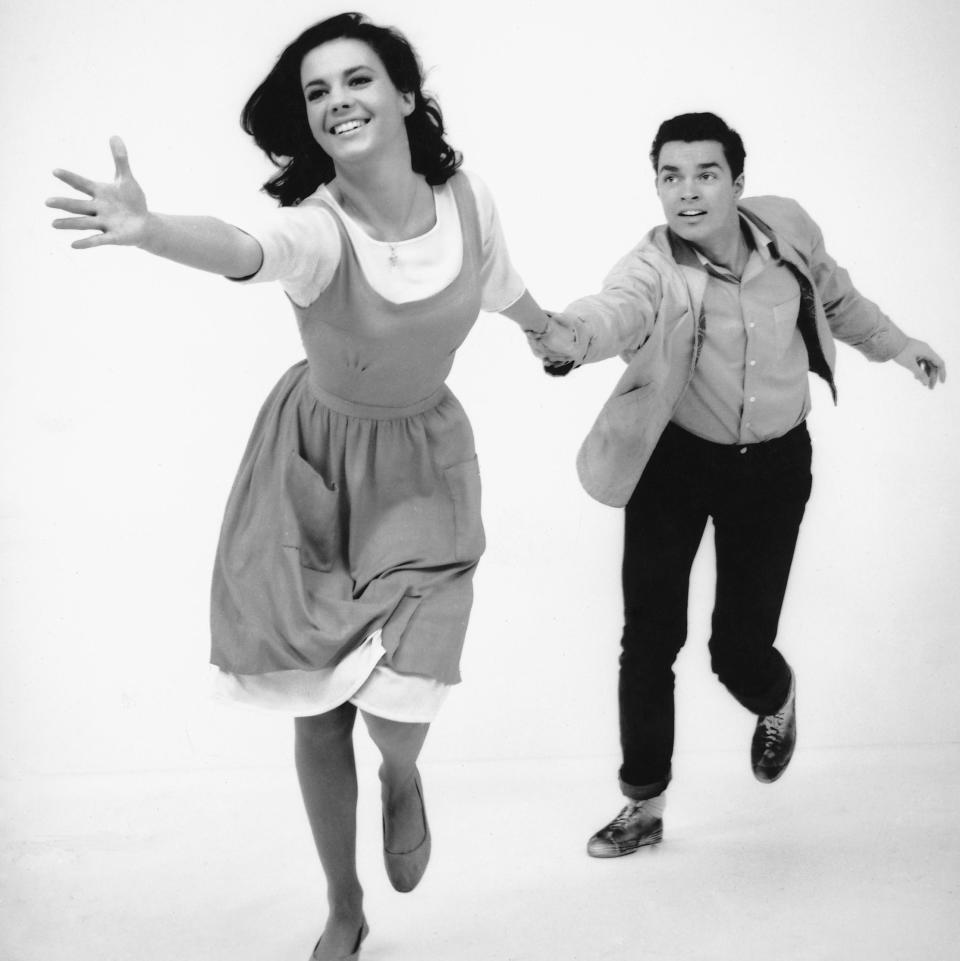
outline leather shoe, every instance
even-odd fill
[[[758,781],[769,783],[777,780],[786,769],[792,757],[796,741],[796,705],[795,678],[791,671],[791,682],[785,703],[778,712],[760,717],[757,722],[751,746],[751,757],[753,772]]]

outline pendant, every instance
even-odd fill
[[[390,247],[389,262],[391,267],[397,267],[398,263],[398,257],[395,246],[391,243]]]

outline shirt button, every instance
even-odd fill
[[[754,366],[756,365],[756,361],[754,360],[752,360],[749,362],[750,366]]]
[[[751,403],[755,402],[756,398],[752,396],[748,399]]]
[[[749,328],[751,328],[751,329],[755,328],[755,323],[751,322],[750,324],[749,322]]]
[[[742,447],[741,449],[740,447],[739,453],[744,454],[747,452],[747,448],[746,447]]]

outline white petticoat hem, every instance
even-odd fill
[[[401,674],[380,663],[385,654],[381,639],[381,631],[377,630],[334,667],[315,671],[287,670],[255,675],[241,675],[230,673],[212,665],[211,688],[215,698],[262,709],[279,711],[294,716],[311,716],[327,712],[349,701],[367,713],[389,720],[410,723],[429,723],[435,718],[451,687],[432,678],[417,675]]]

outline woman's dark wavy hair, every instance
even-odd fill
[[[300,75],[303,58],[318,45],[337,39],[354,39],[367,44],[379,57],[395,87],[401,92],[414,94],[414,110],[405,118],[413,170],[424,176],[429,184],[438,185],[447,181],[462,163],[462,156],[445,141],[442,113],[435,99],[423,91],[423,75],[420,60],[407,39],[397,30],[372,24],[363,14],[352,12],[335,16],[309,27],[283,51],[273,68],[247,101],[241,115],[241,126],[279,169],[262,187],[283,206],[295,205],[335,177],[334,162],[317,143],[308,125]]]
[[[665,121],[660,125],[652,145],[650,156],[654,171],[658,173],[659,155],[664,144],[671,141],[677,141],[689,143],[700,141],[715,141],[721,144],[734,180],[743,172],[746,153],[741,136],[718,116],[709,112],[681,114]]]

